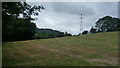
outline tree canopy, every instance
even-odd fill
[[[104,16],[106,17],[101,18],[95,23],[95,27],[94,28],[92,27],[90,31],[90,32],[94,33],[99,32],[105,32],[116,31],[120,31],[120,19],[119,18],[115,18],[108,16]]]
[[[88,33],[88,31],[86,30],[82,32],[82,35],[84,35]]]
[[[22,40],[33,39],[35,35],[36,25],[36,24],[30,21],[34,20],[36,20],[30,16],[32,15],[36,15],[34,16],[38,15],[42,8],[43,9],[45,8],[42,6],[35,6],[37,5],[31,6],[29,5],[25,2],[2,2],[2,29],[3,27],[2,32],[3,30],[2,35],[3,39],[1,40],[6,41],[13,41]]]

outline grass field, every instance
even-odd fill
[[[107,32],[105,33],[99,33],[86,35],[78,36],[65,37],[49,39],[43,39],[33,40],[23,41],[11,42],[7,42],[3,43],[3,48],[2,46],[3,54],[3,66],[114,66],[118,65],[118,32]]]

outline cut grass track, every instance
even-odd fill
[[[2,46],[3,54],[3,66],[114,66],[118,65],[118,32],[107,32],[105,33],[99,33],[86,35],[78,36],[65,37],[50,39],[43,39],[33,40],[23,41],[11,42],[7,42],[3,43],[3,48]]]

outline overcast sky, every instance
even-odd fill
[[[74,35],[75,34],[79,34],[80,30],[80,15],[82,12],[83,16],[83,30],[87,30],[89,31],[92,25],[93,26],[94,26],[96,21],[100,18],[101,18],[108,15],[114,17],[118,17],[118,3],[116,2],[30,2],[27,4],[34,5],[43,5],[45,8],[46,9],[41,11],[38,17],[38,19],[39,20],[35,21],[38,28],[48,28],[61,31],[63,32],[68,31],[66,32],[70,33]]]

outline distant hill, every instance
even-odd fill
[[[64,32],[56,31],[58,30],[46,29],[41,29],[37,28],[36,31],[36,38],[39,39],[51,38],[60,37],[64,37],[65,36]]]

